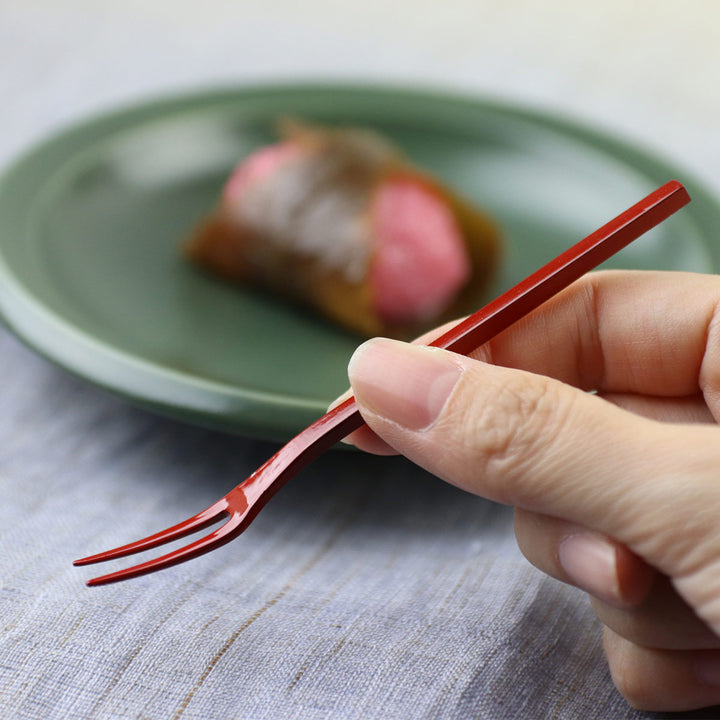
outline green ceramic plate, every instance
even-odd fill
[[[719,205],[681,170],[631,146],[559,118],[483,100],[388,87],[290,85],[216,91],[149,103],[95,119],[58,135],[26,154],[0,179],[0,312],[9,328],[38,351],[72,372],[146,407],[194,422],[267,438],[284,438],[315,419],[346,385],[345,367],[358,340],[278,301],[216,282],[194,270],[178,255],[179,243],[213,203],[226,175],[240,157],[273,138],[276,118],[289,115],[312,121],[372,125],[395,140],[410,157],[489,210],[499,220],[507,239],[506,258],[497,290],[503,290],[670,178],[684,182],[694,200],[687,208],[610,261],[613,266],[718,271],[720,248],[715,240],[720,222]]]

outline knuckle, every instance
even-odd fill
[[[630,672],[621,674],[616,672],[612,673],[615,685],[618,691],[632,707],[639,710],[646,709],[651,703],[650,697],[647,691],[647,684],[641,676],[641,672],[633,668]]]
[[[492,389],[492,401],[479,409],[475,405],[464,409],[468,416],[460,418],[460,422],[472,435],[471,441],[475,451],[474,472],[483,474],[486,483],[498,485],[492,493],[502,502],[502,497],[510,491],[513,478],[521,478],[546,455],[564,425],[567,412],[567,401],[561,397],[558,384],[546,377],[515,372],[510,381],[499,384]]]
[[[629,704],[636,709],[648,709],[654,705],[656,691],[654,687],[652,677],[644,670],[643,663],[637,662],[630,648],[626,647],[621,653],[606,648],[606,654],[611,675],[616,688]]]

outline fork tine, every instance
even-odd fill
[[[228,521],[207,536],[200,538],[186,546],[141,564],[88,580],[86,584],[90,586],[103,585],[143,575],[171,567],[216,549],[232,540],[243,531],[246,525],[242,523],[243,517],[238,514],[232,514]]]
[[[171,527],[140,540],[107,551],[73,561],[73,565],[78,566],[87,565],[123,557],[150,549],[181,538],[211,525],[221,518],[227,511],[228,502],[223,498],[208,508],[186,520]]]

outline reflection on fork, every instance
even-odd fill
[[[275,493],[303,468],[343,438],[361,426],[363,422],[354,400],[350,397],[324,415],[291,440],[244,481],[211,506],[185,521],[141,540],[75,561],[74,565],[84,565],[119,558],[157,547],[207,528],[226,517],[225,522],[209,534],[183,547],[149,561],[90,580],[88,585],[100,585],[134,577],[172,566],[218,548],[241,534]],[[664,220],[691,200],[681,183],[672,180],[566,251],[480,310],[459,323],[430,344],[466,355],[489,340],[647,231]]]

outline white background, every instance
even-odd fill
[[[457,89],[509,100],[569,115],[637,142],[686,167],[720,194],[720,80],[720,3],[716,0],[608,0],[591,4],[568,0],[370,0],[349,3],[341,0],[122,0],[0,0],[0,96],[3,102],[0,142],[0,164],[40,137],[82,117],[128,102],[199,88],[270,80],[319,79],[388,80],[416,85]]]

